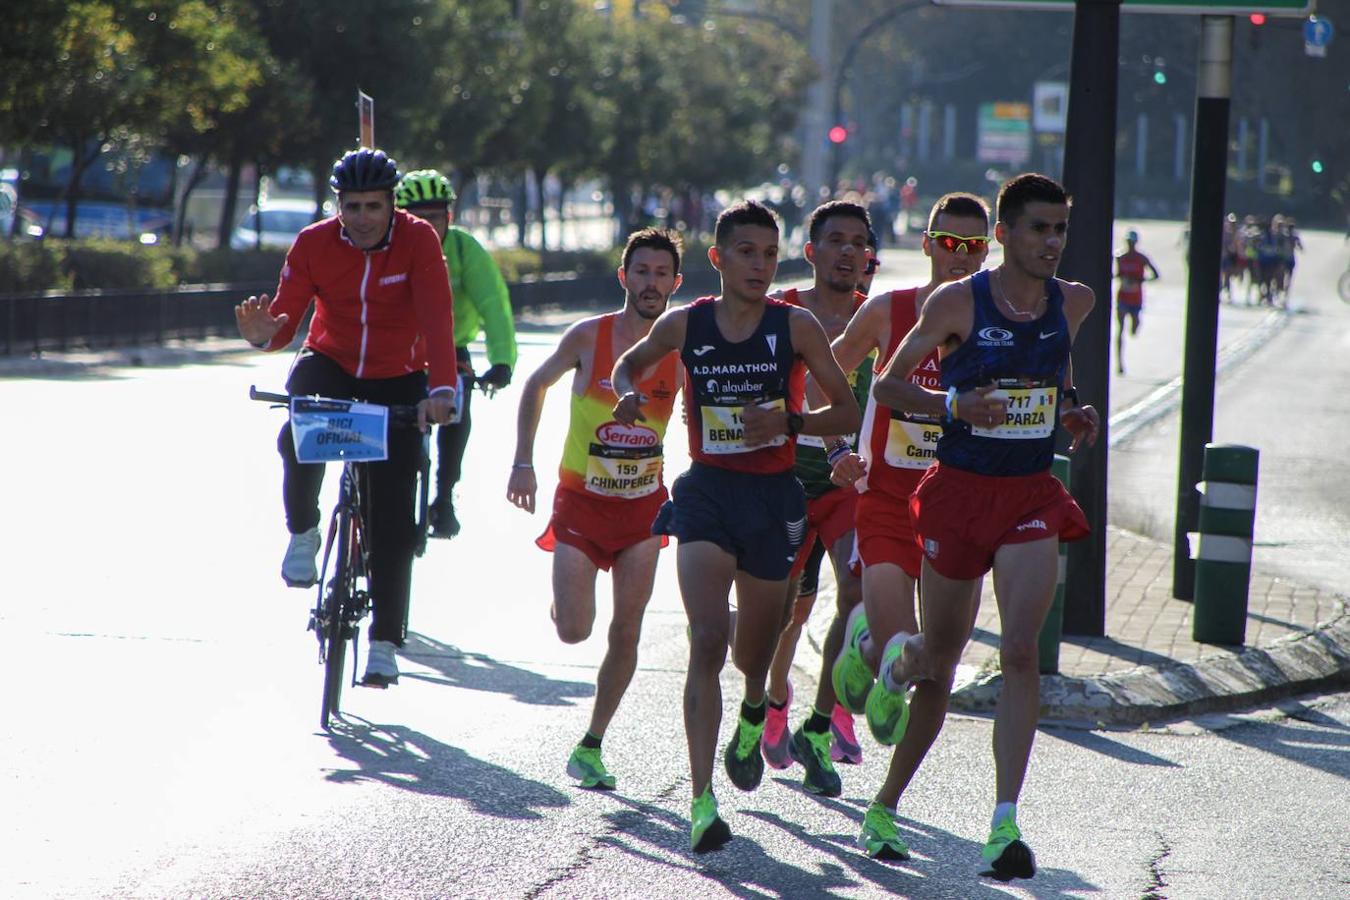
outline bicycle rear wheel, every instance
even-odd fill
[[[326,655],[321,714],[321,727],[327,730],[331,717],[339,713],[344,676],[347,642],[350,636],[347,626],[347,610],[350,605],[355,581],[353,558],[354,527],[350,510],[344,506],[339,511],[335,539],[337,543],[333,576],[328,584],[325,608]]]

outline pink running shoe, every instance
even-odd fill
[[[842,705],[836,703],[831,714],[831,731],[833,738],[831,749],[831,758],[836,762],[851,764],[859,764],[862,760],[862,749],[855,736],[854,730],[853,717]]]
[[[784,769],[792,765],[793,760],[789,753],[790,731],[788,727],[788,718],[794,694],[790,680],[787,687],[787,699],[782,710],[777,710],[771,705],[767,705],[764,730],[761,745],[763,757],[770,767],[777,769]]]

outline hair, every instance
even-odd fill
[[[715,245],[724,246],[734,228],[740,225],[754,225],[772,229],[776,232],[780,231],[777,219],[768,207],[756,200],[744,200],[724,209],[717,218],[715,229]]]
[[[879,239],[877,233],[873,227],[869,225],[867,235],[867,246],[872,249],[875,250],[879,249],[880,245]]]
[[[1003,184],[997,198],[997,217],[998,221],[1010,226],[1015,224],[1016,219],[1022,214],[1028,204],[1036,202],[1071,205],[1072,200],[1061,184],[1046,176],[1036,173],[1024,173],[1014,177]]]
[[[622,268],[627,272],[632,257],[638,249],[646,248],[668,251],[674,259],[674,272],[678,274],[680,269],[682,242],[678,233],[669,230],[654,228],[645,228],[631,234],[626,242],[622,256]]]
[[[983,198],[967,192],[950,192],[940,197],[932,207],[928,223],[928,231],[935,230],[938,217],[944,215],[983,219],[987,230],[989,220],[989,207]]]
[[[867,210],[859,204],[852,202],[840,200],[833,200],[825,203],[817,207],[810,215],[808,226],[808,233],[809,239],[813,244],[820,239],[826,221],[832,217],[842,217],[855,219],[863,224],[865,228],[871,230],[871,221]]]

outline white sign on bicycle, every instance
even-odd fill
[[[340,461],[381,461],[387,459],[388,407],[354,401],[307,397],[292,397],[290,421],[297,459],[302,463],[322,463]]]

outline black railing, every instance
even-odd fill
[[[87,291],[71,294],[19,294],[0,296],[0,355],[22,355],[155,344],[175,341],[237,336],[232,308],[243,298],[276,287],[269,283],[194,286],[160,291],[121,290]],[[614,274],[601,275],[539,278],[509,285],[515,309],[609,307],[622,298]],[[718,274],[707,266],[688,271],[678,297],[682,300],[718,291]],[[796,279],[810,272],[804,260],[790,259],[779,264],[780,279]]]

